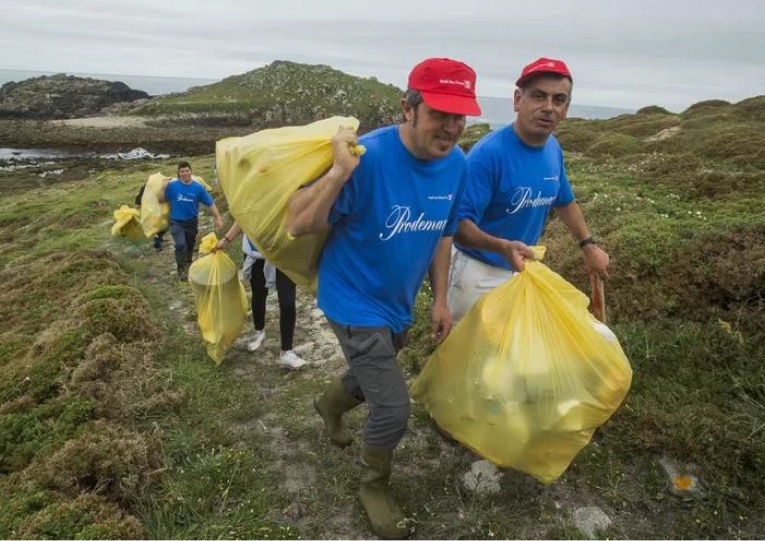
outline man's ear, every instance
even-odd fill
[[[518,112],[520,107],[520,103],[522,92],[521,88],[516,88],[514,92],[514,101],[513,99],[514,112]]]
[[[413,118],[414,113],[414,109],[408,101],[404,97],[401,100],[402,109],[404,116],[405,121],[407,122]]]

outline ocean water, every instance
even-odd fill
[[[142,90],[152,95],[159,95],[177,92],[183,92],[194,86],[203,86],[218,82],[213,79],[165,77],[132,75],[99,74],[85,73],[67,73],[71,75],[94,78],[111,81],[121,81],[136,90]],[[510,123],[514,120],[513,104],[511,99],[495,97],[479,97],[479,103],[482,109],[482,117],[469,118],[469,125],[482,122],[489,123],[493,128]],[[580,105],[575,102],[570,106],[569,117],[573,118],[596,119],[605,119],[614,117],[624,114],[634,113],[634,110],[586,105]],[[8,70],[0,69],[0,86],[11,81],[19,82],[29,78],[45,75],[53,75],[53,72]]]
[[[120,81],[126,84],[134,90],[142,90],[153,96],[177,92],[183,92],[194,86],[208,85],[218,81],[214,79],[165,77],[133,75],[85,73],[67,72],[65,74],[111,81]],[[20,82],[29,78],[55,74],[56,72],[9,70],[0,69],[0,86],[8,82]]]
[[[482,116],[470,120],[470,123],[489,123],[493,128],[512,123],[515,117],[513,109],[513,101],[509,98],[485,97],[479,97],[478,100],[482,110]],[[598,119],[606,119],[615,117],[624,114],[631,114],[636,110],[576,104],[575,98],[570,107],[568,115],[569,118]]]

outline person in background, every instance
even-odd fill
[[[293,370],[303,367],[306,363],[293,349],[293,339],[296,322],[296,285],[290,278],[267,262],[247,236],[243,234],[242,247],[244,257],[243,264],[243,276],[250,281],[252,297],[251,302],[253,320],[255,332],[251,339],[246,346],[248,351],[253,352],[259,349],[265,338],[265,325],[266,303],[269,290],[269,281],[275,281],[278,298],[280,314],[279,324],[281,339],[280,365]],[[235,222],[224,236],[217,242],[216,250],[226,248],[241,231],[240,226]],[[271,273],[276,274],[272,279]]]
[[[456,211],[467,180],[465,157],[457,143],[465,127],[466,115],[480,115],[475,92],[476,75],[473,69],[461,62],[446,58],[428,58],[414,67],[408,77],[408,88],[402,98],[403,123],[370,132],[357,140],[354,130],[342,127],[333,138],[333,165],[324,175],[296,192],[289,201],[287,231],[295,237],[330,230],[319,264],[318,305],[326,316],[339,341],[348,365],[343,375],[333,380],[313,402],[325,425],[325,433],[337,446],[346,447],[352,438],[343,425],[342,414],[366,401],[369,411],[362,434],[360,499],[375,533],[384,538],[402,538],[409,534],[403,513],[395,503],[389,489],[393,452],[405,433],[409,415],[409,397],[405,377],[396,360],[411,324],[415,297],[427,271],[432,289],[431,336],[441,341],[452,327],[445,293],[453,237],[457,227]],[[359,143],[367,147],[362,159],[352,149]]]
[[[543,231],[549,211],[553,209],[574,237],[583,253],[586,272],[608,279],[610,266],[608,254],[598,247],[588,228],[582,211],[575,199],[567,176],[561,146],[552,134],[559,122],[566,118],[572,95],[573,79],[565,62],[556,59],[540,58],[525,67],[516,82],[514,109],[517,115],[513,124],[494,131],[483,137],[468,153],[468,186],[458,212],[459,226],[455,239],[455,252],[450,273],[449,300],[451,315],[456,323],[481,296],[523,270],[523,258],[534,259],[529,246],[537,243]]]
[[[178,165],[178,177],[165,181],[162,190],[159,195],[160,202],[166,202],[170,205],[169,222],[169,228],[175,244],[175,255],[179,280],[184,281],[188,279],[188,269],[191,264],[198,231],[198,225],[199,203],[206,205],[214,218],[214,227],[217,232],[223,228],[223,220],[211,196],[202,185],[192,179],[192,169],[190,163],[182,160]]]
[[[167,229],[157,232],[152,242],[153,247],[154,251],[158,253],[162,251],[164,236],[167,232]],[[140,210],[141,206],[142,198],[145,190],[146,184],[142,185],[137,194],[135,200],[135,208]]]

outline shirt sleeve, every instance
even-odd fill
[[[565,165],[562,152],[560,154],[560,187],[557,198],[553,206],[557,207],[566,206],[575,200],[572,188],[568,179]]]
[[[330,211],[328,219],[329,224],[333,226],[345,217],[352,213],[356,196],[357,174],[355,170],[348,180],[343,186],[334,203]]]
[[[199,200],[208,207],[214,204],[214,200],[211,196],[203,186],[197,182],[194,183],[198,193]]]
[[[165,193],[165,198],[168,204],[170,204],[175,198],[175,186],[172,181],[166,186]]]
[[[463,200],[468,178],[467,168],[464,168],[458,187],[454,196],[455,199],[450,212],[447,224],[443,232],[442,237],[447,237],[454,236],[458,229],[458,212],[461,206]]]
[[[492,196],[495,181],[494,174],[494,167],[485,152],[469,152],[467,159],[467,178],[463,196],[457,214],[457,220],[468,219],[478,224],[481,220]]]

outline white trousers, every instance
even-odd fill
[[[464,316],[481,296],[507,281],[517,273],[507,269],[486,264],[471,257],[453,247],[449,277],[448,300],[450,311],[455,324]]]

